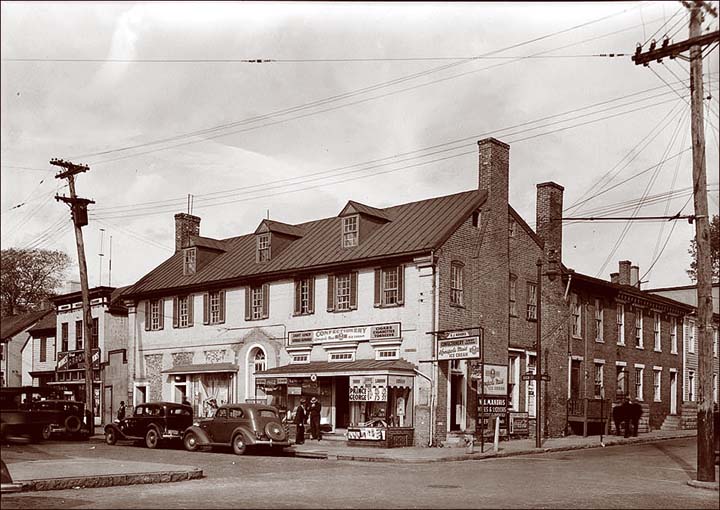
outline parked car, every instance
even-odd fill
[[[282,449],[290,445],[287,432],[282,424],[276,408],[271,406],[260,404],[240,403],[220,406],[212,418],[200,420],[184,431],[183,441],[185,448],[189,451],[194,451],[203,446],[231,446],[236,454],[241,455],[245,453],[249,447],[260,446],[268,446],[272,448]]]
[[[0,388],[0,439],[3,443],[7,442],[24,443],[43,440],[43,432],[48,425],[55,423],[63,423],[64,418],[58,410],[48,410],[32,409],[30,404],[33,399],[46,397],[51,392],[48,388],[25,386],[23,387],[6,387]]]
[[[148,402],[135,407],[132,415],[117,423],[112,423],[105,426],[105,440],[107,444],[113,445],[119,440],[144,440],[146,446],[151,449],[155,448],[163,441],[180,441],[183,437],[183,433],[193,422],[193,412],[191,406],[170,402]]]
[[[34,401],[27,405],[31,412],[35,413],[47,411],[57,411],[51,414],[57,417],[53,422],[45,425],[42,429],[42,438],[48,440],[54,435],[59,434],[67,437],[76,438],[86,437],[90,435],[90,429],[84,419],[85,411],[84,402],[51,399],[47,400]]]

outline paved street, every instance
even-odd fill
[[[238,457],[230,453],[203,452],[191,454],[179,449],[148,451],[142,447],[60,442],[3,449],[2,456],[12,472],[12,462],[45,458],[91,457],[194,465],[203,468],[206,479],[181,483],[28,493],[2,496],[3,508],[215,508],[226,507],[299,508],[411,508],[456,507],[509,508],[717,508],[717,492],[690,488],[685,482],[693,476],[695,461],[695,439],[682,439],[648,444],[523,456],[502,459],[411,465],[304,459],[255,455]]]

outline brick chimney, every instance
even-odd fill
[[[547,266],[544,270],[550,275],[559,275],[562,261],[562,216],[564,188],[555,182],[544,182],[537,185],[536,212],[536,227],[537,233],[543,240],[545,244],[545,262]]]
[[[619,282],[619,273],[617,272],[615,272],[610,274],[610,279],[611,283],[618,284]]]
[[[175,221],[175,250],[176,252],[188,246],[189,244],[189,238],[192,236],[199,236],[200,232],[200,224],[201,218],[196,216],[185,213],[179,213],[174,215]]]
[[[630,268],[630,285],[631,285],[640,289],[639,266],[633,264]]]
[[[622,285],[630,285],[631,261],[626,260],[619,262],[619,278],[618,283]]]

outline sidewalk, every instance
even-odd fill
[[[604,436],[602,445],[599,436],[569,436],[561,438],[551,438],[544,440],[540,449],[535,448],[535,439],[519,439],[499,442],[499,452],[493,451],[493,442],[485,443],[484,452],[480,453],[480,443],[475,444],[474,453],[467,453],[466,448],[446,448],[412,447],[385,449],[381,448],[348,446],[344,441],[324,441],[318,442],[311,440],[302,445],[295,445],[289,449],[295,457],[301,457],[374,462],[419,463],[444,462],[474,460],[580,449],[606,447],[624,444],[635,444],[696,436],[696,430],[666,431],[657,430],[642,434],[637,437],[625,438],[618,436]]]

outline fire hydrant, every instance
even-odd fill
[[[474,437],[471,435],[465,437],[466,449],[466,454],[473,454],[475,453],[474,448]]]

